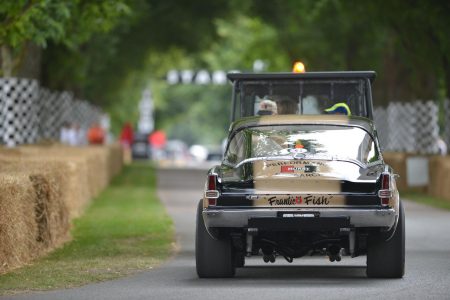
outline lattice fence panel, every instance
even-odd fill
[[[59,135],[60,129],[67,118],[68,112],[73,97],[70,93],[64,92],[53,92],[47,89],[41,89],[39,102],[38,109],[39,113],[38,113],[40,128],[40,137],[44,139],[59,139]]]
[[[444,140],[449,147],[450,145],[450,100],[448,99],[447,98],[444,102],[444,132],[443,136]]]
[[[102,115],[103,114],[101,110],[85,101],[75,99],[71,93],[67,92],[55,92],[44,88],[40,88],[37,81],[33,80],[13,78],[0,78],[0,144],[4,144],[11,147],[25,143],[33,143],[40,139],[49,139],[58,140],[61,128],[65,122],[76,124],[87,130],[94,122],[99,122]]]
[[[94,106],[86,101],[80,100],[78,100],[74,103],[72,115],[73,119],[73,122],[80,124],[83,127],[89,127],[92,123],[99,122],[102,114],[102,111],[98,108]]]
[[[388,144],[389,138],[388,121],[387,123],[388,118],[387,109],[386,109],[382,107],[378,107],[374,109],[374,121],[376,125],[377,130],[380,144],[383,149],[387,149],[386,148]]]
[[[428,101],[426,102],[415,102],[416,124],[415,123],[416,131],[416,152],[423,154],[433,154],[438,153],[439,149],[438,145],[439,133],[439,129],[438,118],[439,108],[437,104],[432,101]]]
[[[426,154],[433,154],[438,152],[437,140],[439,136],[438,115],[438,107],[434,102],[430,101],[424,102],[417,101],[412,103],[391,102],[387,108],[376,108],[374,112],[374,117],[381,143],[384,149],[390,151],[399,151],[412,152]]]
[[[0,142],[10,147],[13,147],[19,144],[26,143],[32,143],[36,141],[38,137],[38,123],[36,102],[38,97],[39,89],[37,81],[33,80],[16,78],[0,78]]]

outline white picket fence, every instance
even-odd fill
[[[104,113],[100,109],[85,101],[77,99],[69,92],[61,92],[53,91],[40,87],[37,81],[28,79],[18,78],[0,78],[0,143],[12,147],[22,144],[34,143],[42,139],[49,139],[58,140],[60,130],[64,122],[75,123],[86,129],[90,127],[94,122],[99,122],[101,117]]]

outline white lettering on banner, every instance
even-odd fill
[[[214,71],[212,75],[212,80],[213,84],[222,85],[226,84],[227,81],[226,74],[224,71]]]
[[[167,82],[170,84],[178,84],[179,82],[179,74],[177,70],[169,70],[169,72],[167,74]]]
[[[197,74],[195,78],[195,83],[198,84],[209,84],[211,80],[208,71],[204,70],[200,70]]]
[[[191,70],[184,70],[182,71],[181,72],[181,76],[182,82],[183,84],[187,84],[192,83],[193,75],[194,77],[194,72]]]
[[[197,73],[192,70],[177,70],[173,69],[169,70],[166,76],[166,80],[168,84],[173,85],[182,83],[183,84],[192,84],[205,85],[209,84],[220,85],[225,85],[227,82],[227,72],[222,70],[218,70],[211,72],[204,70],[199,70]],[[228,73],[240,73],[236,70],[232,70]]]

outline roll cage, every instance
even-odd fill
[[[233,86],[231,120],[232,122],[243,117],[257,115],[257,106],[260,101],[277,96],[278,97],[290,97],[298,106],[298,114],[323,114],[323,109],[333,103],[349,101],[352,103],[346,103],[352,107],[352,115],[361,116],[373,120],[373,110],[371,86],[376,76],[375,71],[343,71],[341,72],[317,72],[295,73],[229,73],[227,76]],[[316,112],[306,112],[307,100],[315,102],[316,108]]]

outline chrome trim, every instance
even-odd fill
[[[393,191],[390,189],[382,189],[378,191],[378,197],[381,198],[392,198],[393,196]],[[383,193],[387,193],[387,195],[383,195]]]
[[[357,160],[349,158],[343,158],[329,157],[323,158],[325,157],[319,157],[312,155],[305,155],[304,157],[298,158],[300,157],[295,157],[291,155],[282,155],[278,156],[270,156],[260,157],[248,158],[243,160],[234,166],[234,168],[237,168],[246,163],[256,161],[265,160],[269,161],[270,160],[305,160],[312,161],[316,160],[321,161],[334,161],[349,162],[355,164],[360,167],[363,168],[367,168],[367,165]]]
[[[205,196],[205,198],[211,199],[215,199],[219,198],[220,195],[218,191],[216,190],[206,190],[204,194]]]
[[[263,217],[270,217],[277,218],[277,211],[290,212],[300,212],[304,213],[313,212],[318,212],[321,217],[350,217],[350,224],[355,227],[384,227],[390,228],[395,224],[396,218],[396,213],[395,209],[375,209],[377,208],[363,209],[330,208],[322,209],[321,208],[283,209],[253,208],[255,209],[204,209],[202,214],[206,227],[234,227],[243,228],[248,226],[248,221],[250,218]]]

